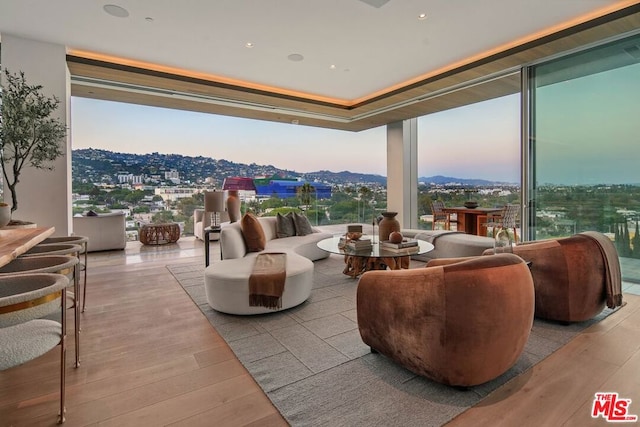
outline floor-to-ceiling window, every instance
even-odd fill
[[[250,209],[262,215],[274,215],[291,210],[303,211],[314,225],[340,224],[358,222],[370,223],[372,216],[386,209],[386,135],[384,127],[358,132],[351,132],[306,126],[272,122],[90,99],[72,97],[72,128],[74,155],[73,186],[76,197],[73,213],[118,209],[131,213],[131,221],[175,221],[184,223],[186,232],[190,232],[193,210],[203,204],[201,190],[222,187],[225,179],[232,177],[259,178],[267,184],[277,178],[283,178],[279,188],[288,188],[288,197],[249,193],[241,194],[244,211]],[[284,181],[285,178],[307,182],[306,192],[296,191],[301,182]],[[331,189],[330,193],[316,191],[320,184]],[[89,148],[139,156],[101,153]],[[167,187],[169,191],[156,192]]]
[[[638,222],[640,214],[640,92],[640,36],[634,36],[532,67],[531,72],[531,184],[532,212],[529,233],[531,239],[564,236],[587,230],[594,230],[607,233],[617,244],[625,279],[640,279],[640,269],[633,266],[640,265],[640,235]]]
[[[418,204],[419,228],[432,228],[430,202],[434,200],[443,200],[447,206],[460,206],[467,200],[472,199],[478,202],[480,206],[490,207],[501,206],[507,203],[520,203],[520,94],[517,93],[420,117],[418,121]]]

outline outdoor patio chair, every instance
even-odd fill
[[[445,207],[443,202],[439,200],[431,201],[431,209],[433,217],[432,224],[432,229],[435,230],[437,222],[443,222],[445,230],[450,230],[451,217],[449,213],[442,212]]]
[[[517,216],[520,210],[520,205],[514,204],[506,204],[500,212],[492,213],[487,214],[487,223],[483,224],[487,229],[492,228],[492,236],[495,236],[496,229],[500,229],[513,230],[514,240],[516,244],[518,240],[517,231]]]

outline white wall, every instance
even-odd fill
[[[14,219],[36,222],[40,226],[55,226],[56,235],[68,235],[71,231],[71,139],[69,130],[66,145],[65,154],[54,163],[54,171],[40,170],[24,166],[17,189],[18,199],[18,208],[13,215]],[[60,105],[55,114],[70,129],[70,115],[69,111],[70,99],[70,77],[66,62],[66,51],[65,46],[31,40],[3,33],[0,62],[3,67],[14,73],[24,71],[27,83],[43,85],[43,93],[49,96],[55,95],[60,101]],[[5,187],[5,202],[10,203],[10,197]]]

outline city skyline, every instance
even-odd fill
[[[73,97],[72,102],[72,144],[74,149],[93,148],[126,153],[145,154],[153,152],[224,159],[238,163],[269,165],[302,173],[329,170],[333,172],[348,171],[386,176],[386,126],[359,132],[349,132],[298,125],[261,121],[217,115]],[[518,102],[516,95],[426,116],[419,119],[419,176],[450,176],[458,178],[514,182],[519,181],[519,167],[514,159],[519,156],[517,122],[498,127],[485,116],[503,117]],[[432,150],[425,141],[435,141],[447,146],[446,150]],[[470,135],[480,149],[468,156]],[[470,123],[473,129],[465,134],[460,122]],[[486,146],[497,147],[500,154],[481,148]]]

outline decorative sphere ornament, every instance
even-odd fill
[[[399,232],[395,231],[389,234],[389,241],[393,243],[401,243],[403,240],[403,235]]]

